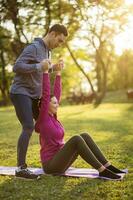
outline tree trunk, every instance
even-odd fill
[[[2,69],[1,74],[1,83],[0,87],[2,99],[1,104],[6,105],[7,105],[8,99],[8,84],[6,76],[5,66],[6,64],[5,65],[4,53],[2,50],[0,53],[1,65]]]

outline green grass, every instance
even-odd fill
[[[0,176],[0,200],[71,200],[111,200],[132,200],[133,198],[133,147],[133,104],[131,103],[120,104],[116,103],[107,103],[107,102],[94,109],[92,105],[66,106],[60,108],[59,113],[59,118],[64,125],[66,130],[65,139],[67,140],[75,134],[78,134],[82,132],[89,132],[111,162],[120,168],[129,168],[129,174],[121,181],[112,181],[96,180],[84,178],[70,178],[49,176],[45,176],[39,181],[28,181],[15,179],[14,177],[4,176]],[[7,107],[5,108],[0,108],[0,165],[5,166],[16,166],[16,145],[20,130],[20,126],[15,115],[13,107]],[[31,139],[28,151],[27,160],[29,166],[40,167],[41,165],[39,159],[39,150],[38,135],[34,133]],[[76,167],[90,167],[79,157],[73,165]]]

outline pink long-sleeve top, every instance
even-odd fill
[[[57,115],[51,116],[48,112],[50,100],[50,82],[49,75],[48,73],[44,73],[43,76],[43,81],[42,98],[40,112],[38,119],[35,125],[35,131],[39,133],[40,133],[40,143],[41,147],[40,151],[40,155],[42,163],[44,163],[53,158],[56,153],[64,146],[64,139],[63,141],[64,135],[64,129],[62,125],[57,119]],[[61,77],[58,75],[57,74],[55,79],[54,86],[53,94],[57,99],[59,104],[61,93]]]

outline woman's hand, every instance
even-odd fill
[[[48,72],[49,68],[50,68],[51,62],[49,59],[45,59],[40,63],[41,65],[41,69],[44,73]]]
[[[61,72],[64,66],[64,61],[61,59],[59,59],[58,63],[53,65],[53,70],[56,72]]]

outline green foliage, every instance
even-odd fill
[[[112,67],[112,69],[110,73],[108,85],[109,90],[115,90],[124,89],[126,90],[133,87],[133,58],[133,51],[131,50],[125,50],[121,56],[117,56],[114,63]]]
[[[123,0],[111,1],[91,1],[76,0],[72,1],[60,0],[56,1],[50,0],[34,0],[30,1],[26,0],[0,0],[1,27],[0,40],[0,45],[1,49],[4,53],[5,66],[14,62],[26,44],[31,42],[34,37],[41,37],[45,35],[49,27],[55,23],[62,23],[67,26],[69,34],[67,41],[70,45],[71,49],[76,60],[79,64],[81,68],[76,69],[77,65],[72,60],[72,56],[65,50],[66,46],[64,45],[61,49],[55,50],[53,60],[57,60],[60,56],[64,58],[66,65],[68,66],[64,73],[63,78],[64,88],[65,90],[64,95],[68,93],[71,89],[78,87],[78,91],[82,86],[84,80],[95,92],[104,93],[109,89],[113,89],[115,90],[126,86],[123,83],[120,88],[119,79],[121,73],[122,67],[118,67],[119,71],[113,66],[116,66],[113,38],[122,31],[126,24],[128,17],[132,11],[132,7],[128,7],[125,5]],[[128,79],[126,83],[128,88],[132,86],[132,71],[131,66],[127,68]],[[90,62],[92,67],[91,72],[86,70]],[[6,71],[5,79],[12,76]],[[8,89],[9,91],[10,80],[5,82],[9,82]],[[0,70],[2,65],[0,59]],[[116,76],[117,72],[119,76]]]
[[[9,29],[3,28],[1,25],[0,27],[1,31],[0,32],[0,49],[1,53],[3,51],[6,55],[6,60],[5,58],[6,64],[8,64],[12,62],[12,57],[14,56],[11,48],[11,31],[7,30]],[[1,63],[0,64],[1,67]],[[0,61],[1,62],[1,59]]]
[[[129,172],[122,181],[105,181],[96,179],[96,180],[84,178],[70,178],[54,176],[43,176],[40,181],[28,181],[16,179],[10,176],[0,176],[0,199],[5,200],[56,200],[77,200],[89,200],[87,199],[96,200],[132,200],[133,198],[132,190],[133,186],[133,160],[132,156],[133,146],[132,144],[133,140],[132,134],[133,130],[132,120],[133,116],[133,105],[128,103],[129,104],[113,103],[115,104],[108,103],[100,105],[99,109],[94,109],[92,105],[76,106],[69,106],[61,107],[59,111],[59,117],[62,123],[64,124],[66,132],[65,137],[65,141],[75,134],[88,131],[111,162],[120,168],[128,168]],[[16,166],[16,145],[19,134],[21,130],[20,126],[16,118],[14,110],[12,107],[0,108],[0,159],[1,166]],[[28,151],[27,160],[29,166],[40,167],[41,165],[39,161],[39,148],[38,135],[34,133],[31,139]],[[75,167],[90,167],[79,157],[73,165]]]
[[[119,86],[120,90],[122,88],[128,89],[127,88],[133,87],[133,58],[132,60],[133,56],[133,51],[129,50],[126,50],[120,57],[118,61],[117,68],[118,66],[118,75],[119,73],[118,81],[120,82]]]
[[[5,28],[1,27],[0,38],[0,101],[2,100],[4,105],[5,104],[6,104],[8,100],[8,97],[9,87],[11,83],[12,75],[12,73],[9,73],[8,70],[7,66],[13,62],[13,58],[14,54],[12,51],[11,44],[11,32]]]

